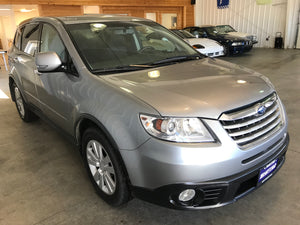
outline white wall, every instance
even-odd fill
[[[273,4],[263,5],[257,5],[255,0],[230,0],[229,8],[221,9],[217,9],[217,0],[197,0],[195,10],[195,25],[206,25],[229,24],[239,31],[257,35],[259,43],[254,46],[257,47],[268,47],[273,48],[274,46],[275,36],[276,32],[281,32],[285,40],[286,29],[287,1],[300,1],[298,0],[273,0]],[[269,35],[270,37],[268,41],[266,39]]]
[[[295,47],[295,43],[297,32],[297,28],[299,21],[300,11],[300,0],[288,0],[287,10],[286,25],[285,45],[285,48],[293,48]],[[296,44],[299,46],[299,43]]]

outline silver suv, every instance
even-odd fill
[[[263,184],[280,169],[284,161],[289,139],[287,131],[287,117],[283,106],[270,81],[260,74],[240,66],[203,56],[168,30],[153,21],[138,18],[107,15],[93,16],[49,18],[34,18],[21,24],[17,29],[13,45],[9,52],[10,69],[9,82],[12,99],[16,104],[20,117],[27,123],[39,117],[51,122],[73,140],[80,149],[89,176],[98,194],[109,204],[117,206],[129,201],[132,196],[164,206],[179,209],[196,209],[222,206],[237,200]]]

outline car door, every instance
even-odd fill
[[[12,72],[16,78],[16,82],[28,103],[32,104],[38,107],[39,106],[39,102],[37,98],[36,85],[36,75],[35,73],[36,69],[34,57],[38,49],[39,41],[40,23],[29,23],[17,30],[14,49],[13,53],[10,57],[10,61],[12,68]]]
[[[77,82],[78,78],[77,74],[71,72],[66,70],[70,62],[70,58],[67,50],[59,34],[55,28],[49,24],[45,23],[42,24],[41,37],[40,52],[47,52],[51,51],[55,52],[60,58],[62,62],[62,67],[55,71],[39,73],[38,79],[37,90],[38,96],[41,103],[42,110],[45,115],[58,126],[69,132],[73,132],[72,121],[72,113],[71,111],[76,101],[72,94],[73,93],[72,88],[73,84]]]

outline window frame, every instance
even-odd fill
[[[19,50],[23,53],[29,56],[34,57],[36,53],[40,52],[39,51],[40,41],[41,27],[41,23],[39,22],[30,22],[25,24],[20,27],[20,31],[22,32],[21,37],[20,46]],[[28,53],[24,51],[23,46],[23,37],[25,29],[27,25],[31,25],[32,24],[37,24],[39,26],[38,31],[38,40],[39,44],[37,46],[37,50],[36,48],[35,54],[32,54],[34,55]]]
[[[20,27],[18,27],[15,33],[14,40],[13,42],[14,46],[15,47],[19,50],[21,51],[21,48],[22,44],[21,46],[22,40],[22,38],[24,26]],[[18,43],[16,43],[17,39],[17,35],[19,35],[19,38]]]

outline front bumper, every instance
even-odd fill
[[[247,44],[243,45],[235,46],[230,46],[229,49],[230,54],[237,54],[250,51],[252,49],[253,45],[251,44]]]
[[[259,187],[264,183],[258,183],[258,177],[261,168],[275,159],[278,159],[276,168],[267,179],[273,176],[282,166],[285,160],[285,156],[289,142],[289,136],[287,135],[284,141],[274,153],[258,164],[253,167],[234,175],[205,182],[194,183],[179,183],[167,185],[153,189],[150,189],[132,186],[132,192],[135,197],[142,199],[146,201],[170,208],[179,209],[190,209],[188,210],[202,209],[218,207],[231,203],[246,195]],[[186,189],[194,189],[196,193],[195,197],[188,202],[180,202],[178,199],[179,194]]]

